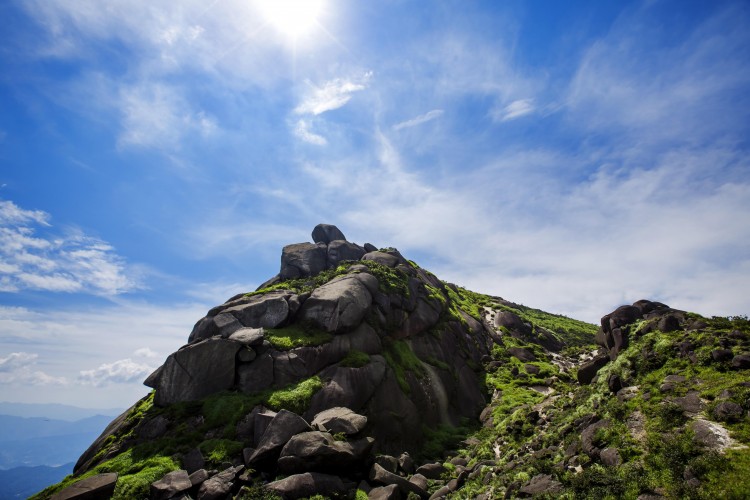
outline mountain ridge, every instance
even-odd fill
[[[104,478],[116,498],[142,497],[167,498],[183,493],[203,498],[355,498],[444,497],[481,499],[532,496],[709,497],[717,492],[743,493],[716,482],[717,473],[739,476],[750,468],[746,443],[750,442],[746,381],[750,355],[750,325],[746,318],[705,318],[644,299],[604,315],[599,327],[467,290],[442,281],[393,249],[350,243],[335,226],[320,225],[313,230],[313,242],[284,246],[280,272],[253,292],[239,294],[211,310],[197,322],[186,343],[144,382],[156,390],[114,421],[77,462],[74,476],[36,496],[45,499],[79,479]],[[664,441],[682,450],[677,458]],[[703,379],[711,376],[714,384],[705,387]]]

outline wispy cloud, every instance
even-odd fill
[[[126,358],[110,363],[104,363],[95,369],[79,371],[78,381],[84,384],[92,385],[101,387],[114,383],[128,383],[141,381],[147,377],[155,368],[142,363],[134,362],[131,358]]]
[[[325,137],[315,133],[310,130],[310,123],[304,119],[298,119],[294,128],[294,134],[302,140],[311,144],[322,146],[329,144]]]
[[[424,114],[420,115],[408,120],[398,123],[392,127],[397,131],[406,128],[414,127],[438,118],[444,114],[444,110],[440,109],[436,109],[428,112]]]
[[[370,71],[361,76],[353,78],[337,78],[326,82],[321,86],[316,86],[312,82],[308,82],[309,88],[301,102],[294,110],[296,114],[304,115],[306,114],[317,115],[340,108],[347,104],[352,97],[353,93],[365,89],[372,75]]]
[[[30,385],[34,386],[45,385],[64,385],[68,381],[63,377],[57,377],[51,376],[43,372],[32,368],[37,363],[38,355],[25,352],[12,352],[7,356],[0,359],[0,383],[12,385]]]
[[[492,110],[490,114],[494,121],[498,121],[502,122],[512,120],[529,114],[535,111],[534,100],[532,99],[520,99],[514,101],[507,105],[501,108]]]
[[[182,96],[179,89],[161,84],[146,84],[146,85],[126,87],[121,92],[119,106],[122,117],[122,131],[118,140],[119,146],[135,146],[165,148],[176,148],[187,134],[194,134],[203,137],[209,136],[217,131],[217,122],[203,111],[195,111]]]
[[[37,235],[37,229],[50,227],[48,214],[41,211],[26,210],[7,200],[0,200],[0,291],[15,292],[27,289],[63,292],[84,292],[105,295],[114,295],[138,288],[137,279],[129,271],[123,259],[116,254],[113,247],[101,240],[73,229],[67,231],[63,234]]]
[[[147,347],[143,347],[138,349],[134,351],[134,355],[137,357],[149,358],[153,358],[157,357],[157,353],[151,349]]]

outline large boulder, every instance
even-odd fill
[[[587,385],[591,383],[599,370],[607,364],[610,359],[608,355],[604,354],[599,354],[592,359],[581,364],[577,373],[577,378],[580,384]]]
[[[498,311],[494,318],[494,325],[495,327],[507,329],[509,333],[518,332],[523,336],[527,336],[531,334],[532,330],[531,326],[523,322],[523,321],[517,314],[507,311]]]
[[[347,261],[359,261],[364,256],[366,252],[364,248],[356,244],[340,240],[336,240],[329,243],[327,249],[327,264],[328,268],[335,268],[340,262]]]
[[[426,491],[416,484],[411,482],[404,478],[388,471],[378,464],[374,463],[370,471],[368,478],[371,482],[384,485],[396,485],[405,497],[412,492],[422,498],[428,498],[429,496]]]
[[[323,378],[330,378],[329,382],[313,396],[307,415],[315,415],[327,409],[335,407],[343,407],[350,408],[356,411],[363,407],[371,398],[381,384],[385,376],[387,365],[385,359],[378,354],[370,357],[370,363],[362,367],[333,367],[321,373]]]
[[[372,295],[367,285],[374,276],[364,273],[338,277],[315,289],[302,307],[300,313],[301,319],[309,321],[328,332],[341,333],[351,330],[360,325],[372,303]]]
[[[345,494],[348,489],[339,476],[313,472],[305,472],[307,473],[293,475],[277,481],[272,482],[266,485],[266,488],[280,495],[285,499],[294,500],[319,495],[326,497],[332,497]]]
[[[158,406],[163,406],[184,401],[198,400],[215,393],[230,389],[235,383],[235,357],[242,345],[236,342],[219,338],[212,338],[193,344],[187,345],[169,356],[162,367],[158,371],[158,376],[147,378],[147,385],[155,389],[154,403]]]
[[[49,500],[70,500],[74,499],[97,500],[106,500],[112,497],[118,477],[118,473],[104,473],[95,475],[79,481],[51,496]]]
[[[165,476],[151,484],[151,500],[165,500],[176,496],[180,493],[187,491],[193,486],[187,470],[177,470],[166,474]]]
[[[312,430],[308,423],[301,417],[293,413],[286,410],[280,410],[273,418],[269,424],[260,440],[258,447],[249,459],[247,465],[251,467],[267,465],[276,461],[282,449],[294,435]]]
[[[319,224],[312,230],[312,238],[315,243],[323,243],[327,245],[336,240],[346,240],[344,235],[335,225],[325,224]]]
[[[289,304],[287,300],[289,293],[272,293],[256,296],[251,302],[227,308],[223,313],[228,313],[235,317],[242,326],[253,328],[275,328],[283,324],[287,319],[290,312]]]
[[[333,434],[342,433],[348,435],[353,435],[362,431],[367,423],[367,417],[356,413],[349,408],[341,407],[333,407],[316,414],[310,425],[317,430],[329,432]]]
[[[297,278],[314,276],[326,269],[327,261],[327,245],[324,243],[312,244],[314,243],[298,243],[283,247],[281,261],[280,278],[284,280]]]
[[[256,357],[252,362],[240,364],[237,368],[237,387],[243,392],[250,394],[256,393],[264,389],[271,387],[274,383],[274,357],[268,352]]]
[[[311,431],[298,434],[292,437],[282,449],[278,462],[279,469],[286,473],[296,473],[309,471],[332,472],[340,472],[344,470],[350,470],[361,466],[374,444],[374,439],[367,437],[352,442],[337,441],[329,432]]]

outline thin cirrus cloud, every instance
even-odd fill
[[[491,116],[495,122],[503,122],[513,120],[529,114],[535,111],[534,100],[532,99],[520,99],[514,101],[500,109],[495,109],[491,111]]]
[[[313,115],[317,115],[340,108],[347,104],[352,97],[352,93],[364,90],[367,86],[368,82],[372,76],[372,72],[367,72],[363,75],[356,78],[338,78],[328,81],[320,87],[308,82],[311,87],[300,104],[294,110],[296,114],[304,115],[308,114]]]
[[[444,110],[440,109],[436,109],[415,117],[411,119],[404,121],[394,125],[393,129],[397,131],[406,128],[414,127],[428,122],[436,119],[440,117],[444,114]]]
[[[42,211],[24,209],[7,200],[0,200],[0,292],[18,292],[24,290],[37,290],[57,292],[85,292],[100,295],[111,296],[139,288],[138,280],[130,274],[125,261],[114,252],[114,248],[100,239],[89,236],[78,230],[69,230],[63,234],[48,234],[50,215]],[[37,234],[41,228],[43,235]]]
[[[118,139],[118,146],[137,146],[161,148],[177,148],[182,140],[190,134],[206,137],[213,135],[218,129],[216,120],[203,111],[193,110],[185,98],[181,96],[179,89],[160,84],[146,85],[124,88],[120,93],[119,108],[122,118],[122,131]]]

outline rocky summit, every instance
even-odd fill
[[[241,293],[208,311],[188,335],[187,342],[144,381],[153,391],[116,419],[80,458],[72,475],[33,498],[280,499],[553,498],[750,498],[750,322],[746,317],[708,318],[645,299],[604,314],[599,326],[548,313],[444,282],[392,248],[349,242],[335,225],[319,224],[312,232],[312,241],[283,247],[279,272],[254,291]]]

